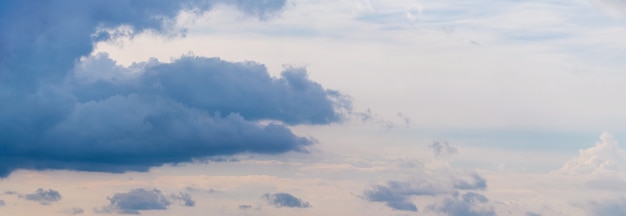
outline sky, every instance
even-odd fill
[[[626,215],[626,150],[619,145],[626,137],[626,104],[622,100],[626,78],[626,0],[427,1],[417,0],[160,0],[148,1],[132,0],[86,1],[74,0],[0,1],[0,156],[0,215],[230,215],[234,216],[295,215],[487,216],[494,215]]]

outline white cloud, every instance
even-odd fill
[[[566,162],[562,168],[557,171],[561,173],[578,174],[596,173],[607,172],[622,172],[626,171],[626,151],[620,148],[617,141],[612,134],[605,132],[600,137],[600,141],[597,142],[595,146],[586,149],[582,149],[579,151],[579,155]]]

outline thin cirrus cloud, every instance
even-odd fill
[[[100,29],[129,25],[137,32],[148,30],[167,32],[166,20],[172,18],[183,9],[206,10],[219,3],[233,4],[246,14],[264,19],[281,10],[285,2],[280,0],[258,2],[254,1],[158,1],[145,4],[138,1],[118,1],[110,2],[96,1],[47,1],[35,6],[26,2],[3,3],[0,27],[14,33],[0,35],[0,100],[7,102],[0,113],[0,177],[5,177],[17,169],[61,169],[109,172],[142,171],[167,163],[188,162],[198,158],[247,152],[273,154],[294,151],[306,152],[305,147],[313,143],[313,139],[295,135],[283,124],[328,124],[343,120],[342,112],[350,109],[349,102],[337,91],[325,89],[319,83],[309,80],[305,69],[287,68],[280,78],[271,78],[263,65],[252,62],[229,62],[216,58],[185,56],[171,63],[145,62],[126,68],[118,65],[105,54],[84,58],[82,62],[75,62],[91,53],[95,42],[116,36]],[[269,124],[261,124],[260,120],[274,120]]]

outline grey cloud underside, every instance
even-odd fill
[[[276,154],[291,151],[306,152],[306,147],[314,142],[311,138],[295,136],[286,125],[307,124],[328,124],[343,120],[342,112],[350,109],[349,102],[337,91],[325,89],[318,83],[309,80],[305,69],[287,68],[279,78],[271,77],[263,65],[252,62],[229,62],[216,58],[185,56],[170,63],[163,63],[153,60],[128,67],[119,66],[104,53],[80,62],[76,60],[92,52],[94,42],[105,39],[111,35],[92,35],[98,28],[130,25],[138,31],[152,29],[161,32],[169,31],[162,20],[172,18],[182,9],[208,10],[216,3],[231,3],[249,15],[265,18],[282,9],[285,0],[256,1],[252,0],[226,1],[141,1],[125,0],[103,1],[49,1],[35,3],[31,1],[7,1],[0,3],[0,26],[6,34],[0,34],[0,99],[3,103],[0,112],[0,177],[5,177],[17,169],[61,169],[110,172],[141,171],[168,163],[180,163],[208,157],[244,153]],[[272,120],[276,123],[261,124],[261,120]]]
[[[288,193],[277,193],[273,194],[264,194],[262,197],[270,204],[278,208],[284,207],[291,208],[308,208],[312,206],[309,203],[302,200]]]

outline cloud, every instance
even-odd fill
[[[302,200],[288,193],[279,193],[271,194],[267,193],[262,196],[263,200],[264,199],[270,204],[274,206],[279,208],[283,207],[292,208],[308,208],[312,206],[309,203]]]
[[[595,146],[585,149],[579,150],[579,156],[573,158],[566,162],[556,173],[569,174],[585,174],[605,172],[622,172],[626,171],[626,151],[620,148],[616,139],[610,133],[606,132],[600,136],[600,141],[597,142]]]
[[[329,124],[343,120],[342,110],[350,109],[349,102],[339,92],[323,88],[321,84],[309,80],[305,68],[286,68],[279,78],[270,77],[264,65],[252,62],[229,62],[216,58],[185,56],[170,63],[162,63],[155,60],[135,64],[129,67],[120,66],[106,54],[84,57],[91,53],[95,42],[115,37],[115,32],[108,31],[123,25],[132,29],[130,34],[149,29],[161,33],[169,31],[166,20],[171,19],[183,9],[206,10],[219,3],[233,4],[247,14],[263,18],[283,9],[285,0],[256,1],[252,0],[225,1],[219,0],[152,1],[148,4],[138,1],[118,0],[110,2],[69,0],[58,2],[45,2],[32,7],[23,2],[0,3],[0,20],[14,20],[0,23],[0,28],[13,33],[0,35],[0,100],[5,102],[0,114],[0,177],[6,177],[17,169],[60,169],[107,172],[146,171],[151,167],[172,163],[190,162],[213,156],[247,153],[277,154],[292,151],[306,152],[306,147],[314,142],[311,138],[300,137],[292,133],[287,125],[308,124]],[[265,119],[274,123],[264,124]]]
[[[622,16],[626,15],[626,1],[620,0],[589,0],[593,3],[599,6],[607,11],[614,16]]]
[[[82,56],[88,55],[93,49],[93,42],[113,37],[105,32],[93,35],[100,28],[114,28],[121,25],[130,26],[138,32],[148,29],[163,32],[169,29],[166,20],[174,18],[182,9],[194,9],[198,11],[206,11],[215,5],[224,3],[233,5],[251,16],[266,17],[281,10],[285,4],[285,0],[273,0],[265,1],[243,0],[234,1],[220,0],[189,0],[177,1],[159,0],[148,3],[129,0],[99,1],[91,1],[70,0],[66,1],[48,1],[35,4],[21,1],[0,3],[0,28],[7,32],[11,32],[0,37],[0,61],[3,84],[13,83],[12,87],[31,88],[44,81],[60,80],[73,66],[75,60]]]
[[[6,204],[4,200],[0,200],[0,206],[5,206]]]
[[[427,181],[412,181],[406,182],[390,181],[385,185],[376,185],[371,189],[365,191],[363,196],[366,200],[374,202],[382,202],[392,209],[403,211],[418,211],[418,207],[410,201],[411,196],[417,196],[426,195],[433,196],[438,194],[442,194],[448,192],[446,187],[435,182]]]
[[[494,209],[482,205],[488,203],[488,199],[484,196],[480,194],[472,192],[469,192],[458,197],[458,194],[454,194],[453,198],[448,198],[444,199],[441,203],[429,206],[428,209],[435,212],[440,212],[450,216],[491,216],[495,215]]]
[[[253,208],[252,207],[252,205],[239,205],[238,208],[244,210]]]
[[[543,216],[541,214],[533,212],[526,212],[526,216]]]
[[[84,213],[84,210],[81,208],[73,208],[65,210],[65,214],[66,213],[70,215],[79,215]]]
[[[61,200],[61,195],[58,191],[51,189],[45,190],[41,188],[38,188],[34,193],[28,194],[19,195],[19,197],[27,200],[32,201],[38,202],[43,205],[48,205],[54,202],[57,202]]]
[[[454,147],[450,145],[449,144],[447,141],[436,141],[431,145],[428,147],[433,149],[433,153],[435,157],[451,155],[451,154],[455,154],[458,150]]]
[[[600,201],[595,201],[589,202],[587,206],[587,210],[590,215],[626,215],[626,197],[618,197],[620,198],[611,199]]]
[[[167,197],[158,189],[147,190],[142,188],[137,188],[125,193],[117,193],[108,198],[110,202],[110,204],[99,209],[94,209],[95,212],[100,213],[138,214],[141,212],[138,211],[147,210],[165,210],[173,203],[178,203],[183,206],[193,207],[195,203],[191,198],[189,194],[184,193],[174,194]]]
[[[170,196],[170,200],[171,200],[174,202],[178,202],[180,205],[185,206],[191,207],[195,206],[195,202],[191,197],[191,195],[187,193],[180,192],[177,194],[173,194]]]
[[[453,188],[463,190],[485,190],[487,187],[487,183],[485,179],[477,174],[473,174],[468,177],[470,178],[460,178],[455,181],[453,185]]]
[[[410,181],[390,181],[382,185],[375,185],[370,189],[365,190],[362,196],[364,199],[373,202],[381,202],[394,210],[405,211],[411,211],[418,212],[417,206],[411,201],[411,197],[416,196],[435,196],[445,194],[452,194],[454,190],[484,190],[487,186],[486,180],[477,174],[473,174],[468,177],[458,178],[460,177],[442,178],[435,179],[430,176],[426,176]],[[463,196],[463,199],[469,201],[482,200],[482,198],[473,192],[469,192]]]

